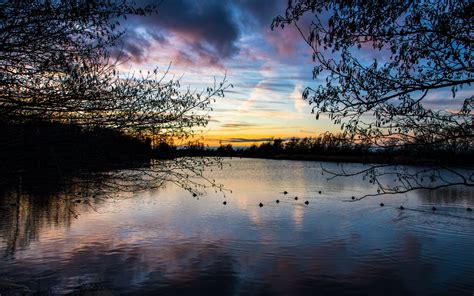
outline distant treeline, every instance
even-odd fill
[[[256,144],[246,147],[235,148],[231,144],[221,145],[216,148],[209,148],[201,144],[193,145],[181,149],[177,149],[165,143],[156,149],[155,153],[169,155],[172,150],[179,156],[209,156],[232,157],[251,157],[260,158],[283,159],[316,160],[329,161],[377,163],[422,164],[463,164],[468,165],[474,163],[474,150],[460,150],[444,146],[426,146],[421,143],[417,145],[386,147],[374,147],[370,145],[356,144],[339,135],[326,134],[316,138],[295,138],[288,140],[276,139],[256,145]]]
[[[417,146],[396,147],[380,149],[368,145],[352,143],[342,136],[327,134],[317,138],[292,139],[288,140],[277,139],[243,148],[236,148],[229,144],[211,148],[200,143],[177,147],[168,141],[157,142],[153,146],[150,138],[137,138],[116,130],[101,128],[86,128],[76,125],[45,121],[9,122],[0,122],[0,163],[2,175],[28,171],[35,173],[40,171],[53,172],[65,175],[79,171],[104,170],[147,164],[152,159],[168,159],[185,156],[251,157],[262,158],[314,160],[383,163],[459,163],[468,165],[474,163],[474,154],[472,150],[459,151],[449,147]]]

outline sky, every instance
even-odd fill
[[[302,99],[301,94],[305,87],[313,84],[311,53],[297,32],[293,27],[271,31],[271,24],[274,17],[285,12],[287,0],[213,0],[201,1],[179,0],[164,0],[158,8],[157,14],[145,17],[135,17],[127,21],[122,50],[127,62],[120,67],[124,70],[150,70],[156,67],[164,72],[171,62],[170,75],[181,77],[181,85],[193,89],[200,90],[212,85],[215,79],[220,80],[226,75],[228,82],[233,84],[233,88],[226,90],[224,98],[220,98],[212,105],[211,120],[204,133],[205,142],[212,146],[231,143],[235,146],[246,146],[273,138],[314,137],[328,130],[339,130],[327,119],[316,120],[309,105]],[[141,0],[137,4],[155,4],[154,1]]]
[[[307,102],[302,99],[301,93],[306,86],[316,87],[319,81],[312,79],[313,64],[310,50],[294,27],[271,30],[272,19],[285,12],[288,0],[163,0],[158,9],[157,14],[145,17],[133,17],[126,22],[126,32],[121,50],[128,61],[121,66],[126,71],[156,69],[165,71],[171,63],[170,76],[181,77],[181,85],[198,91],[212,85],[215,79],[220,80],[226,75],[227,79],[234,87],[225,92],[225,98],[218,98],[212,107],[211,120],[204,132],[205,142],[211,146],[230,143],[236,146],[243,146],[266,141],[272,138],[315,137],[327,131],[336,132],[341,129],[324,116],[316,120]],[[373,60],[373,53],[362,53],[361,57],[369,62]],[[156,4],[156,1],[140,0],[137,4]],[[439,92],[434,99],[441,99]]]

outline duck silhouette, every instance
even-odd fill
[[[224,200],[223,205],[226,205],[228,203],[225,201]]]
[[[472,212],[472,208],[468,207],[467,210],[467,211]]]
[[[263,207],[263,203],[259,203],[259,207]]]
[[[380,203],[380,206],[383,207],[384,205],[384,203]]]
[[[305,201],[305,204],[308,205],[309,203],[309,201]]]
[[[434,205],[432,208],[432,211],[436,211],[437,209]]]
[[[400,210],[404,210],[405,209],[401,204],[400,209]]]
[[[298,197],[297,196],[293,199],[298,200]]]
[[[277,203],[281,202],[277,199],[276,202]]]

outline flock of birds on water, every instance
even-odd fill
[[[474,210],[470,207],[465,208],[468,212],[472,212]],[[437,209],[435,206],[432,206],[432,211],[436,213]],[[10,203],[10,207],[14,207],[18,205],[15,203]],[[400,205],[399,209],[401,210],[405,210],[405,207],[402,205]],[[380,207],[384,207],[386,205],[382,202],[378,205],[380,205]],[[73,201],[76,203],[81,203],[81,201],[80,199]],[[309,205],[309,201],[307,199],[304,203],[305,205]],[[264,205],[261,201],[258,206],[261,207],[265,206]],[[299,199],[297,195],[293,199],[297,201]],[[287,191],[283,191],[283,194],[286,195],[289,193]],[[193,197],[197,197],[197,193],[193,193]],[[223,201],[223,205],[227,205],[227,201]],[[278,200],[277,198],[276,203],[279,204],[280,202],[279,198]],[[352,200],[356,201],[355,200],[355,196],[352,196]],[[319,194],[322,194],[322,191],[318,191]]]
[[[473,211],[472,208],[468,207],[467,207],[466,211],[471,212]],[[437,211],[437,208],[434,206],[432,206],[432,210],[433,212]],[[399,209],[402,210],[406,209],[405,208],[403,205],[400,205]],[[305,205],[309,205],[309,201],[307,199],[304,203]],[[385,206],[383,202],[379,204],[381,208]],[[263,207],[264,206],[262,202],[260,202],[259,205],[259,207]],[[287,191],[283,191],[283,194],[286,195],[289,193]],[[227,201],[223,201],[223,205],[227,205]],[[298,200],[298,196],[296,196],[295,195],[294,200]],[[276,203],[279,204],[280,202],[279,198],[278,200],[277,198]],[[356,200],[355,196],[352,196],[352,200]],[[322,191],[318,191],[319,194],[322,194]],[[195,196],[194,194],[193,196]]]
[[[474,210],[470,207],[465,208],[468,212],[472,212]],[[435,206],[432,206],[432,211],[436,213],[437,209]],[[13,207],[18,205],[15,203],[10,203],[10,207]],[[400,205],[399,209],[401,210],[405,210],[405,207],[402,205]],[[81,201],[82,200],[78,199],[73,202],[77,203],[81,203]],[[380,205],[380,207],[384,207],[386,205],[382,202],[378,205]],[[309,205],[309,201],[307,199],[304,203],[305,205]],[[265,206],[264,205],[261,201],[258,206],[261,207]],[[297,201],[299,199],[297,195],[293,199]],[[350,198],[354,201],[356,200],[355,196],[353,196]],[[285,190],[284,192],[283,190],[283,194],[286,195],[289,193]],[[276,203],[279,204],[281,200],[277,199],[276,199]],[[197,197],[197,193],[193,193],[193,197]],[[223,205],[227,205],[227,201],[223,201]],[[317,193],[322,194],[322,192],[320,189]]]

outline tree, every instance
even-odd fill
[[[176,140],[188,140],[195,135],[196,127],[203,127],[208,123],[211,101],[217,96],[223,96],[228,85],[226,78],[202,91],[195,91],[181,88],[180,81],[167,77],[168,69],[160,74],[157,70],[145,73],[119,73],[117,67],[121,57],[112,55],[121,44],[121,38],[125,32],[119,23],[131,15],[143,16],[158,11],[156,6],[137,7],[132,1],[86,0],[51,0],[11,1],[0,2],[0,122],[56,122],[80,126],[86,129],[109,129],[142,139],[150,138],[157,142],[172,138]],[[187,170],[191,168],[191,161],[182,159],[167,162],[175,170],[181,165]],[[155,165],[139,172],[147,175],[153,170],[160,179],[162,170]],[[203,160],[194,160],[195,176],[202,173],[197,168],[207,162]],[[193,175],[189,171],[185,175]],[[177,178],[184,176],[179,173]]]
[[[225,80],[202,92],[181,91],[180,82],[172,79],[166,80],[166,71],[160,74],[156,70],[152,73],[120,74],[110,55],[110,49],[119,46],[124,31],[119,29],[120,24],[119,19],[131,15],[145,15],[153,12],[156,8],[149,6],[142,8],[135,7],[130,1],[119,2],[102,0],[80,1],[37,1],[7,1],[0,4],[0,14],[4,16],[0,26],[0,118],[10,120],[49,120],[65,122],[86,126],[96,126],[116,129],[147,136],[167,136],[186,137],[191,132],[190,128],[205,125],[207,121],[206,113],[212,96],[223,95],[222,89],[227,87]]]
[[[115,29],[118,22],[114,19],[136,12],[125,2],[120,4],[107,1],[2,1],[0,8],[2,19],[0,27],[1,79],[1,117],[50,117],[54,111],[61,113],[70,108],[81,107],[71,104],[83,97],[85,101],[90,99],[85,92],[85,88],[95,89],[90,77],[78,84],[81,75],[93,74],[106,65],[101,60],[108,57],[107,48],[114,45],[122,33]],[[77,89],[82,87],[82,93]]]
[[[474,138],[472,121],[474,101],[471,85],[474,81],[473,48],[474,14],[474,3],[468,0],[454,1],[366,1],[290,0],[285,14],[274,19],[272,28],[294,24],[312,51],[312,58],[316,64],[313,70],[313,78],[323,78],[323,83],[315,88],[307,87],[302,95],[312,106],[317,119],[323,113],[343,128],[344,136],[354,142],[361,142],[382,149],[408,149],[412,151],[433,152],[438,155],[448,154],[473,153]],[[408,173],[396,169],[388,171],[377,166],[349,174],[363,174],[379,186],[378,193],[398,193],[420,188],[435,188],[457,185],[474,186],[474,171],[470,165],[447,166],[433,158],[430,168]],[[451,91],[452,104],[460,107],[456,110],[445,108],[436,109],[427,99],[436,91]],[[381,181],[387,175],[396,177],[398,182],[395,186]],[[371,62],[364,59],[362,53],[370,52],[374,57]],[[304,24],[309,18],[312,22],[303,29]],[[335,173],[335,175],[349,175],[346,173]]]

